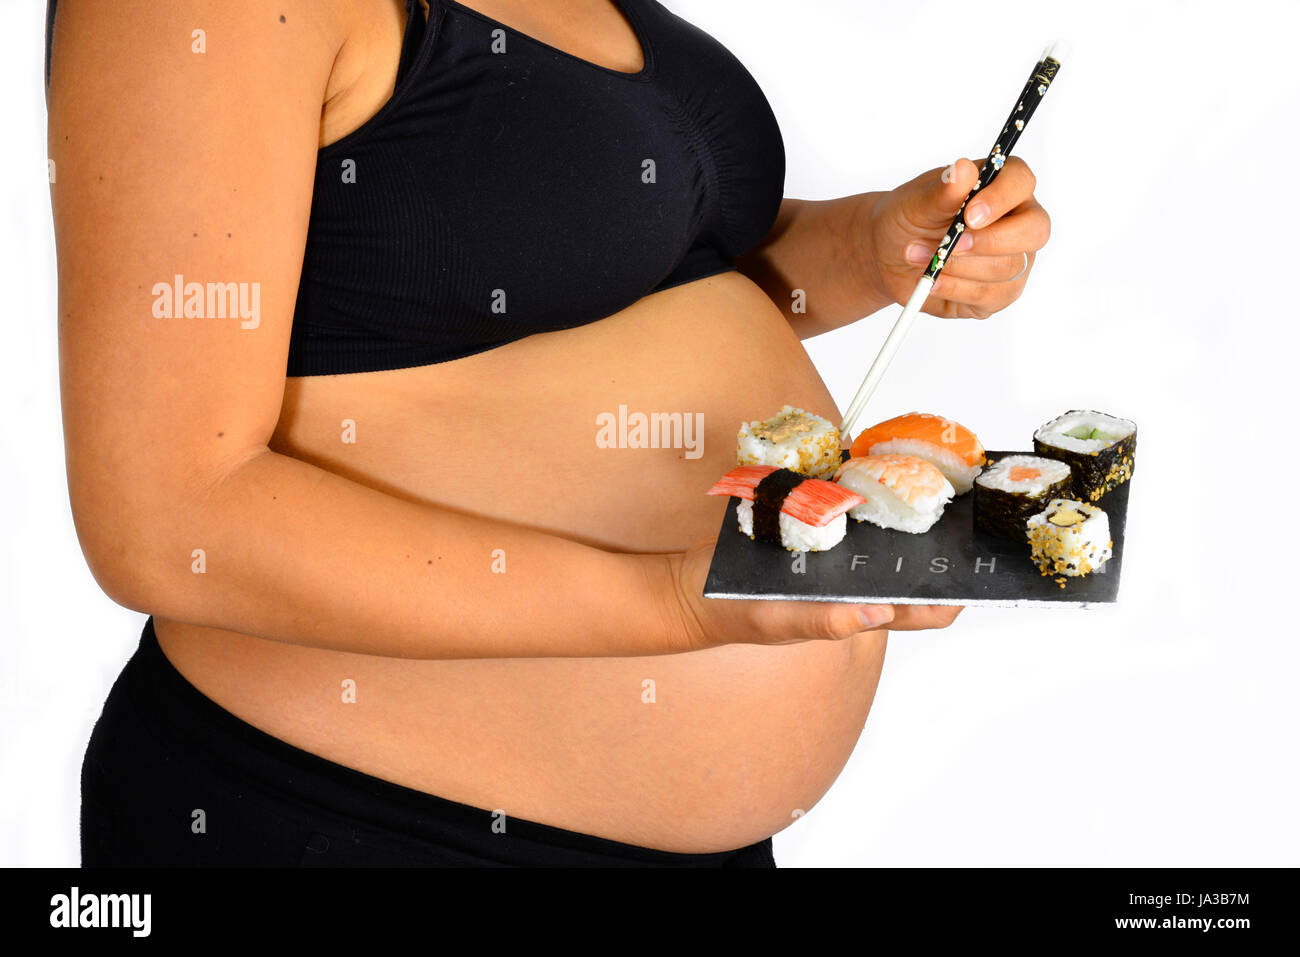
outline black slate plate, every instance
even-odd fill
[[[1113,555],[1099,570],[1085,577],[1067,579],[1063,588],[1053,577],[1042,576],[1030,558],[1029,547],[977,531],[972,522],[972,492],[956,497],[946,508],[938,523],[923,535],[884,529],[849,518],[846,538],[829,551],[801,553],[802,559],[778,546],[750,539],[739,531],[736,510],[740,499],[730,499],[703,593],[709,598],[786,599],[903,604],[946,604],[1004,606],[1047,604],[1074,606],[1118,601],[1130,480],[1095,503],[1107,512],[1113,543]],[[989,451],[990,461],[1012,454],[1033,454]]]

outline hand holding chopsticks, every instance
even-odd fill
[[[915,316],[928,297],[950,254],[966,229],[965,212],[972,198],[996,177],[1009,157],[1012,149],[1042,99],[1060,67],[1060,42],[1044,51],[1035,67],[1005,125],[982,166],[976,186],[968,194],[930,260],[904,308],[852,401],[840,427],[841,436],[848,438],[906,335]]]

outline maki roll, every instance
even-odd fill
[[[846,514],[849,509],[864,502],[860,496],[832,482],[808,477],[791,470],[759,465],[734,468],[710,488],[707,494],[736,496],[742,499],[737,509],[740,531],[753,539],[776,543],[792,551],[823,551],[842,541],[847,529]]]
[[[841,440],[839,430],[829,420],[786,404],[778,415],[766,420],[743,423],[739,432],[737,450],[737,466],[765,465],[788,469],[807,476],[828,480],[833,476],[841,461]]]
[[[1097,412],[1074,410],[1066,413],[1040,427],[1033,436],[1036,454],[1069,463],[1074,472],[1075,494],[1081,500],[1095,502],[1131,477],[1135,463],[1136,425],[1132,421]]]
[[[884,528],[913,533],[925,533],[937,522],[945,506],[955,495],[954,487],[934,464],[919,457],[899,455],[873,455],[850,458],[841,465],[835,476],[836,482],[861,496],[865,501],[849,510],[848,514],[856,520],[870,522]]]
[[[1030,455],[1009,455],[989,466],[975,479],[973,501],[974,523],[977,529],[1003,538],[1024,541],[1025,521],[1053,499],[1070,497],[1072,493],[1072,475],[1070,466],[1058,460]]]
[[[1031,557],[1043,575],[1084,576],[1095,570],[1111,557],[1113,544],[1107,514],[1101,508],[1072,499],[1057,498],[1050,501],[1046,509],[1027,520],[1026,534],[1031,548]]]
[[[971,491],[974,480],[986,462],[985,449],[973,432],[956,422],[933,414],[913,412],[879,423],[858,435],[850,450],[851,456],[893,454],[914,456],[927,460],[938,468],[953,487],[957,496]]]

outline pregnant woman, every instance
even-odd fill
[[[838,421],[839,412],[799,342],[903,300],[978,173],[967,158],[891,190],[819,202],[783,199],[784,143],[763,92],[725,47],[654,0],[310,0],[144,3],[51,2],[47,58],[63,404],[70,496],[78,535],[94,577],[113,600],[150,616],[94,727],[82,769],[83,864],[372,864],[772,866],[771,837],[820,800],[847,760],[866,719],[881,670],[888,631],[947,627],[956,608],[709,600],[700,595],[726,501],[704,493],[734,463],[737,427],[790,403]],[[935,316],[984,318],[1017,298],[1049,228],[1027,166],[1013,159],[967,212],[970,228],[925,306]],[[691,429],[653,449],[600,439],[619,412],[675,414]]]

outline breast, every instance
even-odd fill
[[[868,714],[883,658],[884,632],[845,642],[770,646],[734,645],[702,652],[653,658],[418,661],[346,655],[159,622],[159,641],[184,675],[225,708],[286,741],[365,772],[457,801],[608,838],[690,853],[752,844],[788,825],[824,795],[850,754]],[[703,492],[734,463],[736,432],[742,420],[768,416],[787,402],[834,417],[836,409],[797,339],[773,304],[742,275],[730,273],[663,291],[605,322],[537,336],[480,355],[428,368],[292,381],[273,447],[395,495],[513,520],[616,550],[677,550],[720,530],[724,502]],[[673,411],[703,418],[699,455],[686,448],[630,448],[597,444],[598,415]],[[366,688],[369,706],[341,713],[336,704],[340,673]],[[340,421],[356,422],[356,443],[340,442]],[[458,596],[448,596],[447,614],[456,615]]]
[[[446,6],[439,9],[389,104],[360,129],[320,151],[289,357],[288,375],[301,376],[410,367],[471,355],[532,334],[573,327],[608,317],[663,287],[729,268],[733,259],[762,240],[776,217],[783,193],[785,161],[780,131],[766,99],[748,71],[718,41],[652,3],[635,6],[648,52],[644,76],[601,70],[517,37],[504,54],[494,53],[493,23]]]

